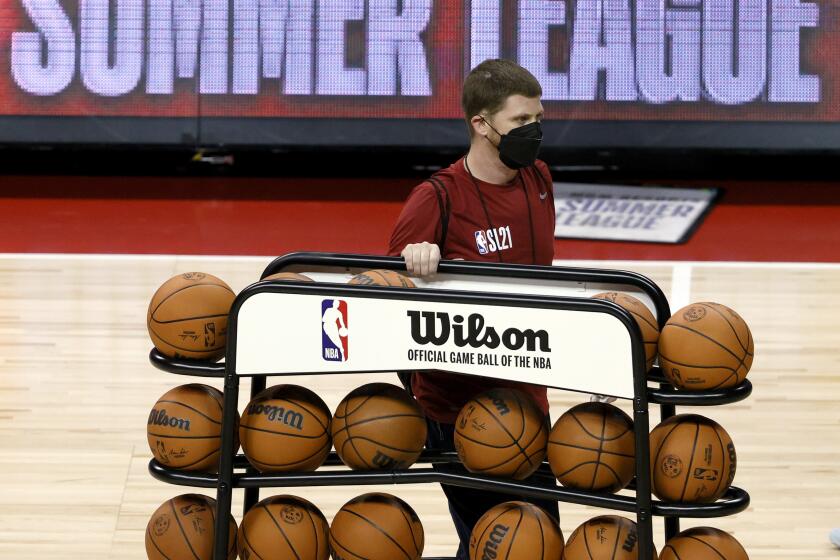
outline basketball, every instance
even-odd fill
[[[455,447],[461,461],[470,472],[509,477],[520,480],[528,477],[538,468],[545,456],[549,430],[546,417],[526,394],[515,389],[495,388],[473,397],[462,409],[457,417],[454,438]]]
[[[702,416],[691,414],[681,414],[660,423],[650,434],[651,480],[653,493],[662,500],[676,502],[711,502],[721,497],[733,482],[736,469],[736,451],[729,434],[717,423]]]
[[[373,285],[412,288],[416,287],[412,280],[407,277],[392,270],[378,269],[374,269],[356,275],[348,281],[349,284],[360,285]]]
[[[241,560],[325,560],[329,558],[328,536],[329,528],[326,518],[313,504],[304,499],[288,495],[277,495],[262,500],[249,510],[241,522],[238,534],[238,549]]]
[[[576,406],[564,413],[556,422],[550,433],[548,443],[548,459],[552,471],[559,482],[565,486],[578,489],[614,492],[624,488],[631,480],[635,472],[635,446],[633,422],[627,414],[613,405],[596,402],[588,402]]]
[[[242,416],[239,431],[243,451],[251,464],[261,472],[308,471],[317,469],[325,460],[331,447],[329,427],[331,417],[329,409],[320,397],[308,389],[297,385],[283,384],[267,388],[255,396],[247,406]]]
[[[420,560],[424,546],[424,533],[422,525],[414,510],[402,500],[389,494],[381,493],[369,493],[357,497],[346,503],[336,514],[330,527],[329,538],[330,547],[333,558],[344,560]]]
[[[638,560],[638,540],[636,523],[628,518],[612,515],[594,517],[581,525],[571,534],[566,544],[563,560]],[[655,548],[652,552],[652,559],[657,560],[657,554]]]
[[[331,425],[331,433],[336,452],[346,465],[359,470],[382,470],[406,469],[416,461],[424,447],[427,433],[427,426],[424,414],[414,399],[403,389],[387,383],[371,383],[355,389],[342,400],[336,409]]]
[[[265,281],[269,280],[276,281],[295,281],[314,282],[314,280],[306,275],[297,273],[289,272],[280,272],[268,276],[262,279]]]
[[[659,341],[660,364],[664,374],[677,388],[690,390],[721,389],[739,385],[746,377],[752,365],[754,350],[753,339],[749,328],[745,322],[735,311],[721,304],[704,302],[691,304],[677,311],[664,326]]]
[[[708,527],[695,527],[682,532],[668,541],[663,549],[660,560],[680,560],[688,558],[692,560],[748,560],[748,556],[744,548],[734,537],[723,531]]]
[[[638,299],[629,295],[617,292],[604,292],[592,296],[593,298],[607,300],[617,304],[629,312],[633,316],[641,331],[644,343],[646,362],[646,369],[650,371],[657,353],[657,345],[660,333],[658,324],[656,318],[647,306]]]
[[[166,281],[155,293],[149,305],[147,315],[147,327],[154,346],[163,354],[172,358],[185,358],[207,360],[217,360],[224,355],[226,342],[228,314],[236,296],[227,284],[215,276],[200,272],[190,272],[178,275]]]
[[[202,384],[188,384],[173,388],[159,398],[149,415],[147,426],[147,435],[149,446],[156,460],[164,466],[193,471],[217,471],[221,436],[223,394],[215,388]],[[234,447],[238,449],[238,441]]]
[[[486,512],[477,522],[472,531],[469,546],[469,560],[479,560],[501,558],[508,560],[561,560],[564,547],[563,535],[558,525],[544,510],[530,503],[519,501],[512,501],[497,505]]]
[[[216,502],[213,498],[197,494],[184,494],[171,499],[159,506],[148,523],[145,535],[145,546],[148,560],[213,560]],[[229,528],[229,539],[227,560],[235,560],[237,551],[237,527],[234,518],[230,515]]]

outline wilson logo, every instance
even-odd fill
[[[506,328],[500,335],[494,327],[485,325],[485,318],[479,313],[470,314],[466,319],[461,315],[456,315],[450,319],[449,314],[444,312],[415,311],[411,310],[406,312],[410,320],[411,334],[414,341],[419,344],[432,344],[440,347],[452,339],[456,346],[477,348],[484,347],[495,349],[501,345],[510,350],[518,350],[524,348],[528,351],[550,352],[549,335],[545,330]]]

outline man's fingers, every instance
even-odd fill
[[[402,250],[401,255],[405,261],[407,270],[409,273],[413,272],[413,264],[411,256],[412,256],[412,245],[408,245]]]
[[[429,274],[436,274],[439,263],[441,258],[440,251],[437,245],[432,245],[430,253],[429,270]]]

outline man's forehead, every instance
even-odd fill
[[[501,111],[507,115],[520,114],[530,114],[534,115],[544,111],[539,97],[527,97],[517,94],[508,97]]]

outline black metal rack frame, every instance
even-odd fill
[[[156,368],[179,375],[225,378],[220,462],[218,474],[183,471],[163,466],[153,458],[148,466],[152,476],[169,484],[217,489],[217,507],[214,560],[225,560],[228,547],[227,519],[230,512],[233,488],[245,488],[245,513],[259,500],[259,488],[276,487],[442,483],[512,494],[527,498],[540,498],[636,513],[640,559],[652,557],[652,516],[664,517],[667,540],[679,533],[679,518],[709,518],[737,514],[748,507],[750,499],[746,491],[732,486],[720,500],[707,504],[661,502],[651,497],[649,442],[649,403],[659,404],[661,421],[676,414],[676,405],[702,406],[721,405],[743,400],[751,394],[752,386],[748,380],[731,389],[690,392],[681,392],[669,385],[657,367],[645,373],[645,357],[641,333],[633,317],[621,307],[608,301],[588,298],[437,290],[421,288],[410,289],[325,283],[261,281],[244,289],[235,300],[230,313],[225,363],[212,363],[170,359],[153,348],[149,359]],[[539,484],[494,478],[466,472],[454,453],[426,449],[417,464],[434,463],[436,468],[413,468],[401,471],[353,471],[345,469],[295,473],[259,473],[233,448],[240,379],[235,363],[238,313],[243,303],[253,295],[265,292],[294,293],[344,297],[415,300],[602,312],[610,314],[621,321],[630,334],[634,380],[633,412],[636,444],[636,476],[627,488],[636,492],[633,496],[584,491],[559,486],[545,463],[538,472]],[[502,277],[605,284],[642,291],[654,302],[660,329],[671,315],[667,300],[658,285],[638,273],[614,270],[451,261],[441,261],[438,273],[492,277]],[[275,259],[264,271],[261,278],[283,271],[392,269],[405,271],[402,258],[320,253],[295,253]],[[250,393],[252,398],[266,387],[267,375],[246,375],[251,378]],[[342,465],[334,451],[324,465]]]

